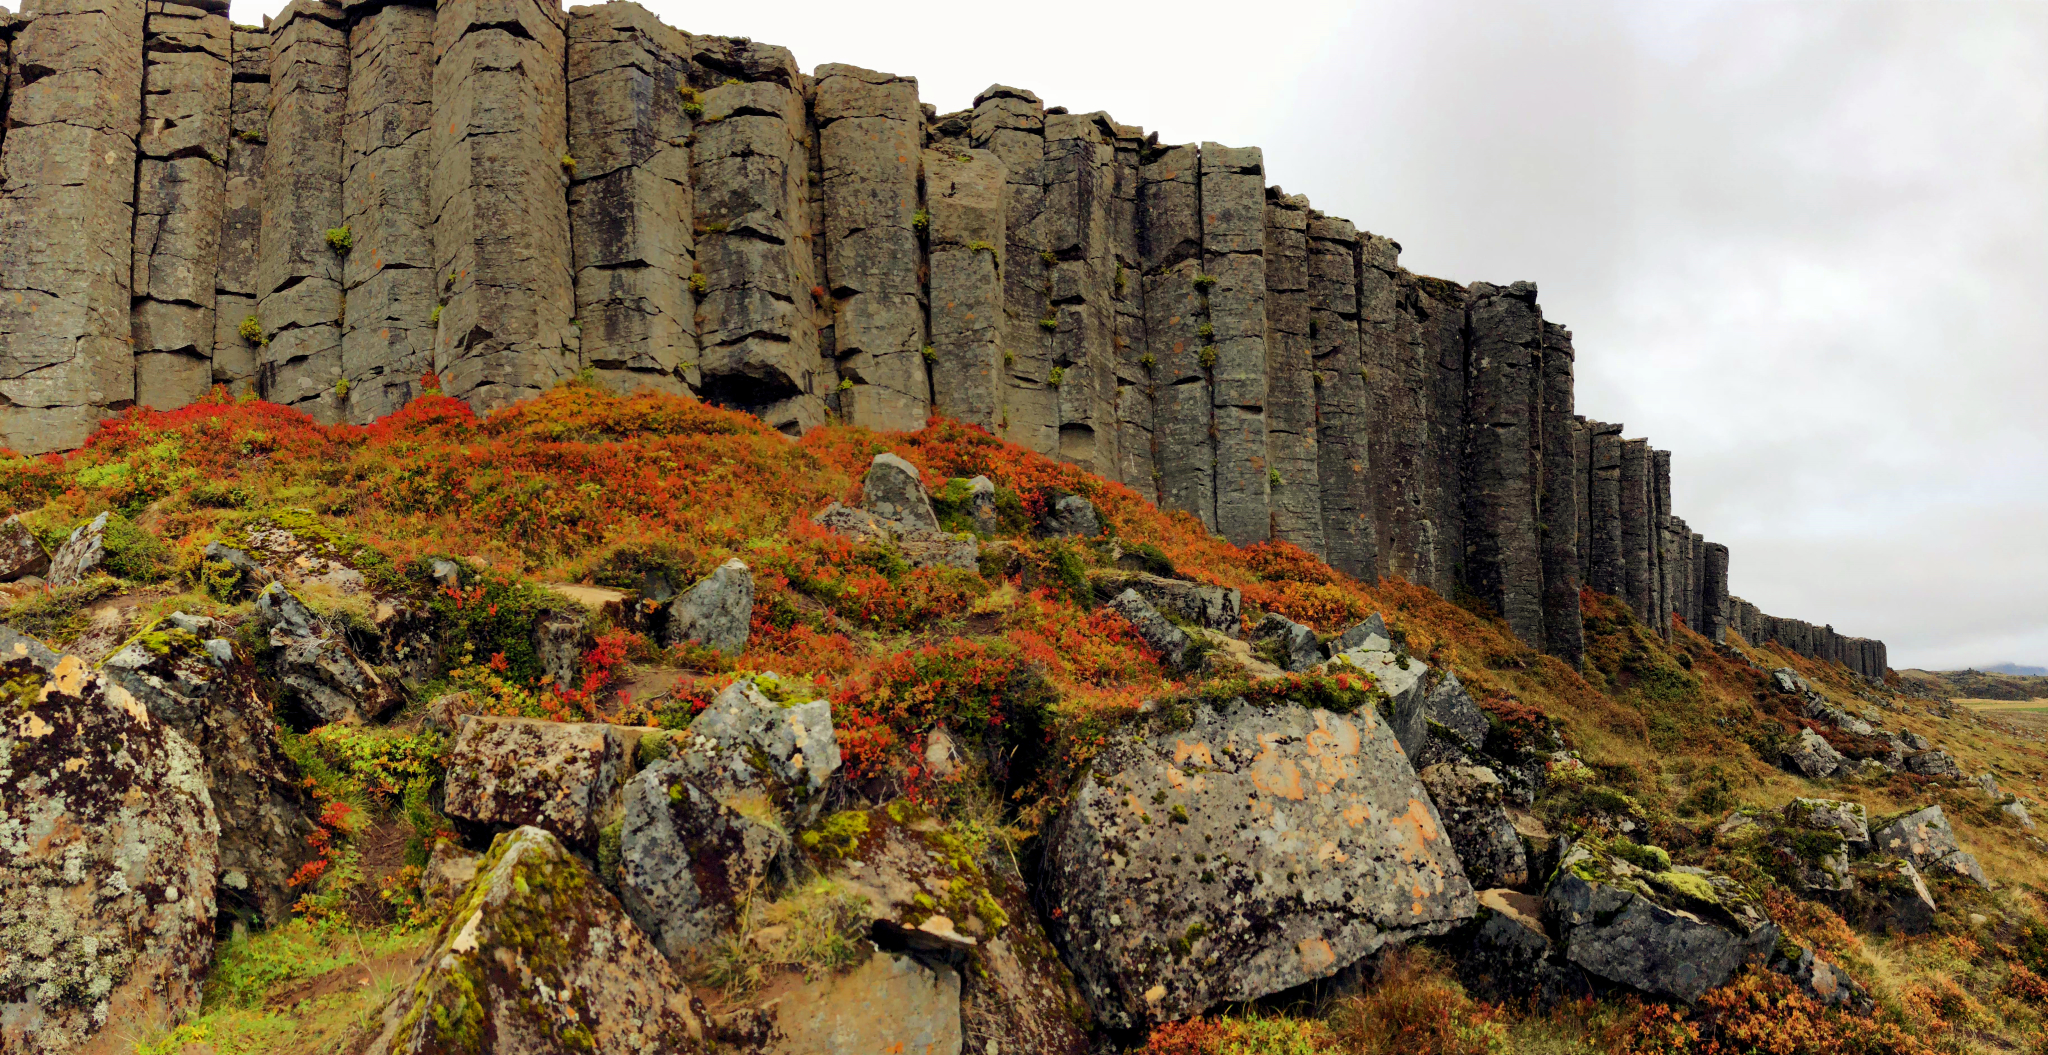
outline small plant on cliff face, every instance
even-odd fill
[[[968,247],[970,251],[985,251],[994,256],[995,248],[990,242],[975,240],[968,243]]]
[[[577,159],[572,155],[564,153],[561,158],[561,166],[569,176],[574,177],[577,167]]]
[[[325,235],[326,240],[332,250],[338,253],[346,253],[351,249],[353,244],[352,233],[348,225],[344,225],[339,227],[326,230]]]
[[[1152,353],[1148,351],[1142,355],[1139,362],[1148,372],[1157,366],[1156,356]]]
[[[1270,487],[1277,488],[1283,485],[1284,479],[1277,469],[1269,469],[1268,477]]]
[[[684,102],[681,108],[685,114],[693,118],[702,118],[705,112],[702,104],[693,100]]]
[[[930,213],[924,209],[919,209],[914,213],[911,225],[915,230],[924,231],[928,229],[930,222]]]
[[[430,314],[430,324],[438,325],[441,317],[444,305],[440,304],[436,304],[433,308]]]
[[[341,399],[346,399],[351,391],[352,385],[350,381],[346,378],[341,378],[336,380],[334,387],[334,391],[337,397]]]
[[[1213,344],[1202,348],[1199,359],[1202,367],[1206,369],[1213,368],[1218,360],[1218,350]]]
[[[1014,366],[1016,361],[1014,353],[1006,349],[1004,352],[1004,362],[1006,366]]]
[[[843,392],[851,391],[855,387],[854,382],[850,379],[842,379],[838,386],[838,391]]]
[[[244,318],[237,328],[237,332],[240,337],[251,344],[263,345],[269,343],[258,317],[254,315],[249,315]]]
[[[1043,263],[1049,267],[1053,266],[1057,263],[1057,259],[1053,251],[1041,251],[1040,257]]]
[[[924,345],[921,351],[923,358],[929,363],[935,363],[937,359],[935,348],[931,345]]]
[[[1063,384],[1065,372],[1065,368],[1056,366],[1051,369],[1048,376],[1048,384],[1053,387],[1057,388]]]
[[[740,79],[731,77],[729,77],[723,81],[721,86],[725,86],[738,85],[743,83]]]
[[[1205,321],[1199,325],[1197,332],[1199,337],[1206,339],[1213,338],[1215,332],[1213,323]]]
[[[707,291],[708,285],[705,275],[700,272],[691,274],[688,284],[691,291],[696,294],[701,295]]]
[[[1114,277],[1114,288],[1116,293],[1121,294],[1125,292],[1127,284],[1126,269],[1121,263],[1116,266]]]
[[[1206,292],[1217,284],[1217,279],[1211,275],[1199,273],[1192,280],[1193,287],[1198,290]]]
[[[1056,315],[1048,315],[1040,320],[1039,324],[1041,328],[1049,332],[1056,331],[1059,325],[1058,319]]]

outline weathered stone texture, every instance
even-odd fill
[[[1412,314],[1403,310],[1408,275],[1398,266],[1399,244],[1383,236],[1365,235],[1361,241],[1359,280],[1361,370],[1372,411],[1369,420],[1370,483],[1380,572],[1416,582],[1432,582],[1436,566],[1434,527],[1424,503],[1429,464],[1429,372]]]
[[[1309,336],[1311,309],[1309,286],[1308,199],[1269,188],[1265,220],[1267,462],[1270,472],[1271,535],[1320,556],[1325,553],[1317,443],[1315,364]]]
[[[637,3],[608,3],[572,9],[567,28],[569,154],[576,160],[568,197],[581,359],[609,388],[626,393],[645,388],[677,393],[700,381],[691,279],[695,254],[694,214],[688,141],[694,122],[685,110],[689,46],[686,35],[664,25]]]
[[[1702,594],[1702,621],[1699,632],[1718,643],[1724,639],[1728,615],[1728,570],[1729,552],[1727,546],[1717,543],[1708,543],[1704,548],[1704,586]]]
[[[841,411],[850,423],[879,430],[911,431],[922,427],[930,411],[930,382],[922,351],[927,342],[922,302],[924,253],[916,223],[922,211],[922,116],[915,80],[836,63],[818,67],[811,108],[817,123],[821,179],[818,191],[824,235],[825,281],[834,303],[835,353],[842,378],[854,384],[841,393]]]
[[[88,5],[31,0],[22,13],[35,16],[12,40],[6,134],[0,149],[0,325],[0,444],[26,454],[65,450],[80,446],[99,420],[129,404],[134,397],[134,355],[130,344],[133,210],[143,77],[145,12],[143,0],[116,0]]]
[[[1543,327],[1533,284],[1519,283],[1503,288],[1475,282],[1467,312],[1472,344],[1468,351],[1465,580],[1474,594],[1504,617],[1510,627],[1523,641],[1538,645],[1545,641],[1543,562],[1536,521],[1538,487],[1534,414],[1541,367]]]
[[[228,152],[232,34],[224,11],[174,3],[155,3],[148,16],[134,233],[132,326],[137,404],[163,409],[181,407],[205,395],[213,382],[211,358],[216,336],[215,298]]]
[[[579,368],[573,319],[575,301],[566,195],[567,175],[565,15],[556,4],[529,0],[441,0],[435,19],[431,189],[435,271],[443,301],[433,360],[445,391],[485,411],[537,394]]]
[[[935,413],[996,432],[1002,412],[1003,341],[1005,305],[1001,269],[1007,234],[1005,215],[1005,171],[1002,162],[989,151],[960,149],[949,151],[924,151],[928,227],[932,408]]]
[[[1580,604],[1580,586],[1577,525],[1580,519],[1576,469],[1574,401],[1574,351],[1569,330],[1547,321],[1543,325],[1542,359],[1537,393],[1540,476],[1537,523],[1542,575],[1542,600],[1545,634],[1543,648],[1577,669],[1585,652]]]
[[[435,284],[431,191],[435,13],[431,9],[392,4],[359,16],[350,28],[351,68],[347,86],[344,125],[343,224],[350,230],[353,247],[343,258],[345,308],[341,340],[343,378],[349,383],[342,404],[347,419],[361,424],[397,410],[419,393],[422,376],[433,367]]]
[[[1053,261],[1049,266],[1048,317],[1054,324],[1048,332],[1052,369],[1056,370],[1057,457],[1093,472],[1115,476],[1121,463],[1116,415],[1117,362],[1113,345],[1115,314],[1112,302],[1116,263],[1110,225],[1115,153],[1105,115],[1047,114],[1044,158],[1041,170],[1044,198],[1041,233]]]
[[[262,210],[258,265],[258,315],[269,342],[262,347],[259,389],[269,400],[297,407],[324,421],[343,418],[341,334],[344,259],[327,237],[343,225],[344,130],[350,57],[345,15],[339,5],[320,0],[293,0],[273,22],[270,47],[271,77],[262,186]]]
[[[1052,309],[1047,285],[1052,267],[1043,259],[1048,250],[1044,219],[1045,112],[1042,102],[1031,91],[993,84],[975,98],[969,136],[970,146],[989,151],[1001,161],[1005,172],[1004,217],[1007,229],[1000,276],[1004,285],[1005,318],[1003,330],[1004,372],[1003,413],[998,423],[1000,436],[1050,457],[1058,452],[1058,392],[1051,386],[1052,336],[1042,324]]]
[[[1644,623],[1650,622],[1652,609],[1652,545],[1654,536],[1651,497],[1651,458],[1647,440],[1622,440],[1619,482],[1622,562],[1621,597]]]
[[[1157,455],[1160,506],[1192,513],[1209,529],[1215,530],[1216,462],[1210,377],[1202,361],[1206,299],[1202,285],[1202,227],[1200,207],[1199,151],[1191,145],[1166,149],[1140,171],[1139,217],[1148,366],[1153,389],[1153,443]]]
[[[1626,563],[1624,558],[1621,479],[1622,457],[1621,425],[1589,422],[1591,459],[1589,493],[1591,501],[1590,524],[1591,552],[1587,584],[1595,591],[1612,596],[1623,597],[1626,586]]]
[[[1109,209],[1115,268],[1111,276],[1111,291],[1115,314],[1112,342],[1115,350],[1115,408],[1120,462],[1119,479],[1149,500],[1158,501],[1157,460],[1154,441],[1155,393],[1147,357],[1149,353],[1144,297],[1142,238],[1139,225],[1142,158],[1146,150],[1143,129],[1118,124],[1114,126],[1113,184]]]
[[[212,357],[213,381],[238,396],[255,390],[260,362],[260,342],[242,334],[242,323],[254,319],[261,325],[258,309],[259,267],[270,74],[268,32],[237,27],[231,31],[230,135],[226,146],[227,166],[224,183],[215,286],[215,330]]]
[[[1334,568],[1370,582],[1377,578],[1377,541],[1372,515],[1368,429],[1370,414],[1360,356],[1359,305],[1359,236],[1351,222],[1311,211],[1308,224],[1311,316],[1310,339],[1318,415],[1318,471],[1326,559]]]
[[[1201,147],[1201,206],[1203,222],[1204,316],[1211,331],[1198,356],[1208,371],[1214,410],[1215,528],[1224,538],[1241,545],[1271,537],[1265,408],[1267,389],[1263,157],[1259,148],[1229,148],[1206,142]]]

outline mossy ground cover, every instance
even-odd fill
[[[179,606],[249,627],[246,593],[210,588],[203,548],[266,519],[345,551],[383,587],[419,592],[461,644],[389,729],[305,733],[289,743],[333,812],[327,873],[308,881],[312,928],[259,935],[249,943],[308,942],[307,962],[410,937],[403,925],[438,918],[404,889],[444,821],[435,811],[440,745],[418,731],[416,719],[432,692],[466,688],[497,712],[682,726],[733,678],[771,669],[834,703],[849,786],[869,807],[905,798],[1024,860],[1092,754],[1139,721],[1139,707],[1248,690],[1228,669],[1177,676],[1074,583],[1116,562],[1242,590],[1247,625],[1273,611],[1329,634],[1380,611],[1401,648],[1460,678],[1501,734],[1547,752],[1552,728],[1586,765],[1553,771],[1534,810],[1558,834],[1617,836],[1744,881],[1798,939],[1836,956],[1881,1002],[1869,1028],[1844,1023],[1761,978],[1690,1010],[1613,999],[1541,1013],[1470,1002],[1439,964],[1381,971],[1355,1005],[1230,1009],[1154,1050],[1204,1052],[1377,1051],[1363,1022],[1408,1023],[1414,1051],[1787,1052],[2034,1051],[2043,1028],[2032,979],[2048,976],[2043,848],[1973,786],[1909,776],[1806,782],[1781,770],[1776,753],[1807,721],[1795,702],[1769,692],[1762,671],[1789,665],[1842,709],[1929,737],[2021,799],[2040,801],[2048,746],[2026,715],[1932,714],[1925,701],[1876,689],[1839,668],[1731,638],[1732,653],[1681,626],[1660,638],[1613,598],[1585,593],[1587,660],[1577,669],[1525,647],[1498,620],[1398,579],[1361,585],[1284,542],[1234,547],[1124,487],[946,420],[905,436],[827,425],[794,442],[748,416],[658,394],[618,397],[579,381],[485,418],[433,391],[370,427],[320,425],[282,406],[214,397],[173,413],[135,411],[108,423],[82,452],[0,460],[0,505],[52,541],[105,509],[119,514],[121,559],[86,587],[15,599],[0,618],[62,644],[87,633],[94,606],[137,597],[136,627]],[[1934,935],[1903,940],[1859,931],[1830,905],[1793,894],[1778,875],[1716,844],[1712,828],[1738,805],[1768,810],[1814,795],[1863,801],[1874,818],[1938,801],[2002,889],[1988,896],[1940,885],[1943,912]],[[755,568],[758,592],[749,651],[736,660],[659,643],[603,620],[585,669],[601,675],[566,693],[541,684],[525,629],[551,581],[633,589],[653,573],[682,588],[732,556]],[[884,450],[917,465],[949,529],[972,529],[963,480],[985,474],[997,487],[998,527],[978,571],[914,569],[890,549],[852,544],[809,523],[831,501],[858,502],[862,472]],[[795,887],[774,925],[812,919],[817,941],[776,953],[769,964],[832,961],[830,893]],[[1062,493],[1090,499],[1107,527],[1099,540],[1042,541],[1029,526]],[[923,749],[941,723],[974,761],[941,778],[930,773]],[[1369,688],[1308,679],[1286,690],[1342,708]],[[462,562],[463,590],[436,593],[426,564],[444,557]],[[212,1005],[197,1025],[301,1011]],[[1750,1038],[1761,1022],[1807,1022],[1782,1042]],[[652,671],[663,689],[643,699],[616,691]],[[234,977],[237,950],[226,949],[217,977]]]

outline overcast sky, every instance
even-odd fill
[[[645,6],[685,31],[746,36],[791,47],[803,68],[840,61],[919,77],[924,99],[948,112],[993,82],[1017,85],[1079,113],[1101,109],[1177,141],[1263,146],[1269,180],[1402,245],[1406,267],[1461,282],[1535,280],[1546,315],[1576,333],[1579,410],[1673,451],[1674,510],[1731,552],[1731,589],[1766,610],[1886,640],[1895,667],[2048,662],[2048,177],[2048,3],[1372,3],[948,3],[648,2]],[[255,21],[283,6],[234,0],[237,21]]]

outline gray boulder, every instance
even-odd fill
[[[1908,772],[1923,776],[1961,780],[1963,775],[1960,765],[1947,751],[1937,749],[1918,752],[1906,756],[1903,763]]]
[[[75,529],[52,557],[47,578],[52,586],[74,585],[99,572],[105,560],[104,537],[110,514],[103,511],[90,522]]]
[[[1258,642],[1271,644],[1276,665],[1285,671],[1298,672],[1309,670],[1324,660],[1321,646],[1314,631],[1276,613],[1268,613],[1254,629],[1251,636]]]
[[[1219,710],[1200,704],[1186,727],[1163,725],[1116,737],[1081,781],[1050,837],[1044,876],[1047,901],[1062,907],[1054,930],[1100,1021],[1117,1029],[1183,1018],[1221,1002],[1251,1000],[1329,975],[1390,943],[1448,931],[1475,913],[1474,895],[1435,809],[1387,729],[1370,708],[1343,715],[1284,704],[1269,708],[1240,703]]]
[[[299,706],[314,723],[375,720],[402,703],[402,693],[350,647],[341,631],[319,618],[280,582],[271,582],[256,598],[257,617],[273,647],[276,675],[288,699]]]
[[[1850,847],[1859,851],[1867,848],[1870,842],[1866,807],[1859,803],[1813,798],[1796,798],[1784,807],[1783,813],[1786,823],[1806,830],[1831,832],[1837,835]]]
[[[231,598],[266,586],[275,578],[267,569],[243,550],[228,546],[219,541],[209,542],[204,552],[205,560],[210,563],[225,566],[233,573],[235,586],[227,593]]]
[[[1477,758],[1484,751],[1491,729],[1487,716],[1470,697],[1455,674],[1444,670],[1424,698],[1422,706],[1425,717],[1427,735],[1415,758],[1416,765],[1428,766],[1441,762],[1462,762]]]
[[[461,719],[448,757],[443,809],[448,816],[495,830],[533,825],[549,832],[587,853],[596,850],[600,831],[614,811],[632,752],[616,727],[592,723],[568,723],[522,718],[473,715]]]
[[[1904,731],[1899,738],[1910,752],[1925,752],[1933,749],[1934,745],[1924,737],[1912,731]]]
[[[703,1052],[703,1025],[692,1008],[688,987],[585,865],[550,833],[530,826],[498,835],[473,881],[420,960],[415,974],[384,1009],[380,1032],[364,1049],[371,1055],[422,1054],[449,1050],[449,1033],[466,1028],[489,1040],[491,1051],[533,1053],[584,1050],[606,1052]],[[574,1023],[574,1046],[563,1034]]]
[[[863,544],[892,547],[913,567],[949,567],[968,570],[977,568],[978,545],[972,536],[964,537],[940,531],[909,528],[900,522],[887,519],[867,510],[850,508],[835,502],[812,518],[814,523],[848,540]]]
[[[101,667],[112,699],[141,703],[151,716],[175,730],[199,751],[207,788],[220,826],[217,893],[220,909],[273,925],[288,920],[298,893],[288,883],[295,871],[314,856],[307,842],[318,810],[308,793],[298,766],[284,753],[268,703],[260,696],[253,667],[237,658],[226,639],[197,636],[217,630],[213,620],[177,613],[107,659]]]
[[[581,612],[546,611],[536,619],[532,637],[534,646],[547,680],[559,689],[567,690],[575,687],[583,653],[589,646],[590,637],[587,620]]]
[[[0,625],[0,663],[26,661],[45,674],[54,670],[60,658],[59,654],[38,640],[4,625]]]
[[[446,839],[436,841],[421,875],[421,893],[427,902],[451,902],[468,888],[475,879],[482,857]]]
[[[1938,908],[1922,876],[1910,860],[1898,860],[1858,869],[1859,886],[1869,898],[1870,909],[1865,921],[1874,930],[1912,935],[1928,933],[1933,927]]]
[[[985,476],[977,476],[970,480],[969,507],[976,532],[983,536],[993,536],[999,532],[1001,524],[996,508],[996,486]]]
[[[1953,874],[1970,880],[1989,890],[1990,884],[1976,858],[1961,848],[1941,806],[1931,805],[1885,822],[1871,833],[1871,851],[1879,856],[1909,861],[1922,874]]]
[[[938,532],[939,526],[917,469],[895,454],[887,452],[875,455],[863,482],[862,508],[909,531]]]
[[[1585,840],[1564,857],[1545,897],[1566,959],[1591,974],[1647,993],[1692,1001],[1729,980],[1745,964],[1764,961],[1777,944],[1779,930],[1733,879],[1692,868],[1642,869],[1609,852],[1596,840]]]
[[[13,582],[29,576],[42,576],[51,568],[51,558],[40,542],[18,515],[10,515],[0,523],[0,582]]]
[[[1429,716],[1427,710],[1429,666],[1418,659],[1384,651],[1353,649],[1340,654],[1328,661],[1324,669],[1329,673],[1344,671],[1364,674],[1374,679],[1376,686],[1389,697],[1391,714],[1390,723],[1402,750],[1411,763],[1419,759],[1429,737]]]
[[[960,972],[950,966],[899,953],[878,951],[863,964],[844,974],[827,974],[797,987],[776,1001],[759,1016],[759,1033],[770,1037],[758,1050],[763,1055],[867,1055],[871,1053],[908,1052],[935,1055],[963,1055]],[[1012,1046],[1018,1038],[1005,1036],[993,1050],[1031,1052],[1046,1050]]]
[[[766,790],[782,810],[806,820],[816,815],[826,782],[842,763],[828,700],[820,698],[800,703],[770,697],[764,685],[781,695],[779,684],[772,673],[741,678],[721,692],[693,722],[675,750],[687,773],[708,788],[736,787]]]
[[[1788,667],[1774,669],[1768,676],[1772,688],[1778,693],[1792,695],[1803,695],[1811,689],[1809,683],[1795,671]]]
[[[1092,538],[1102,533],[1101,523],[1094,505],[1086,499],[1076,495],[1065,495],[1052,504],[1040,521],[1040,529],[1046,537],[1073,537]]]
[[[1503,804],[1503,784],[1495,773],[1486,767],[1441,763],[1423,769],[1419,778],[1429,793],[1468,879],[1477,888],[1519,888],[1528,883],[1530,870],[1525,848]]]
[[[1821,736],[1809,728],[1804,728],[1784,752],[1783,761],[1786,768],[1812,779],[1818,779],[1831,775],[1844,765],[1844,757]]]
[[[41,689],[15,701],[0,728],[0,1050],[45,1052],[126,1050],[125,1039],[198,1010],[201,980],[213,953],[219,830],[197,749],[143,707],[67,654],[47,674],[24,658],[0,666],[0,680],[41,684]]]
[[[2016,801],[2004,804],[1999,807],[2002,812],[2010,817],[2024,830],[2033,831],[2036,827],[2025,804]]]
[[[1812,949],[1796,945],[1798,956],[1786,956],[1783,950],[1773,956],[1770,965],[1771,969],[1788,977],[1806,993],[1824,1006],[1866,1011],[1874,1006],[1868,992],[1840,969],[1817,957]]]
[[[1188,634],[1170,622],[1134,589],[1126,589],[1106,605],[1129,622],[1141,640],[1159,654],[1168,668],[1175,671],[1185,671],[1192,665],[1194,657],[1194,641]]]
[[[736,656],[743,652],[750,636],[754,596],[754,581],[748,566],[736,558],[724,562],[707,577],[674,600],[670,607],[670,618],[664,634],[664,643],[670,645],[696,641],[727,656]]]
[[[1479,998],[1501,1003],[1532,999],[1540,1007],[1592,995],[1582,970],[1560,959],[1544,925],[1542,897],[1504,889],[1486,889],[1477,894],[1479,910],[1468,941],[1456,946],[1458,971],[1462,983]]]
[[[739,905],[765,881],[771,866],[791,842],[777,813],[760,790],[714,784],[715,792],[694,778],[682,759],[672,758],[648,766],[628,782],[620,834],[618,888],[624,908],[665,954],[675,958],[713,941],[733,925]]]
[[[1390,651],[1391,639],[1380,613],[1374,613],[1364,621],[1352,627],[1328,642],[1326,650],[1328,655],[1333,657],[1347,651],[1359,650],[1372,651]]]
[[[1155,608],[1186,624],[1220,631],[1234,638],[1241,633],[1241,594],[1238,590],[1167,578],[1142,572],[1104,570],[1091,573],[1090,580],[1097,598],[1112,599],[1126,590],[1134,590]]]

